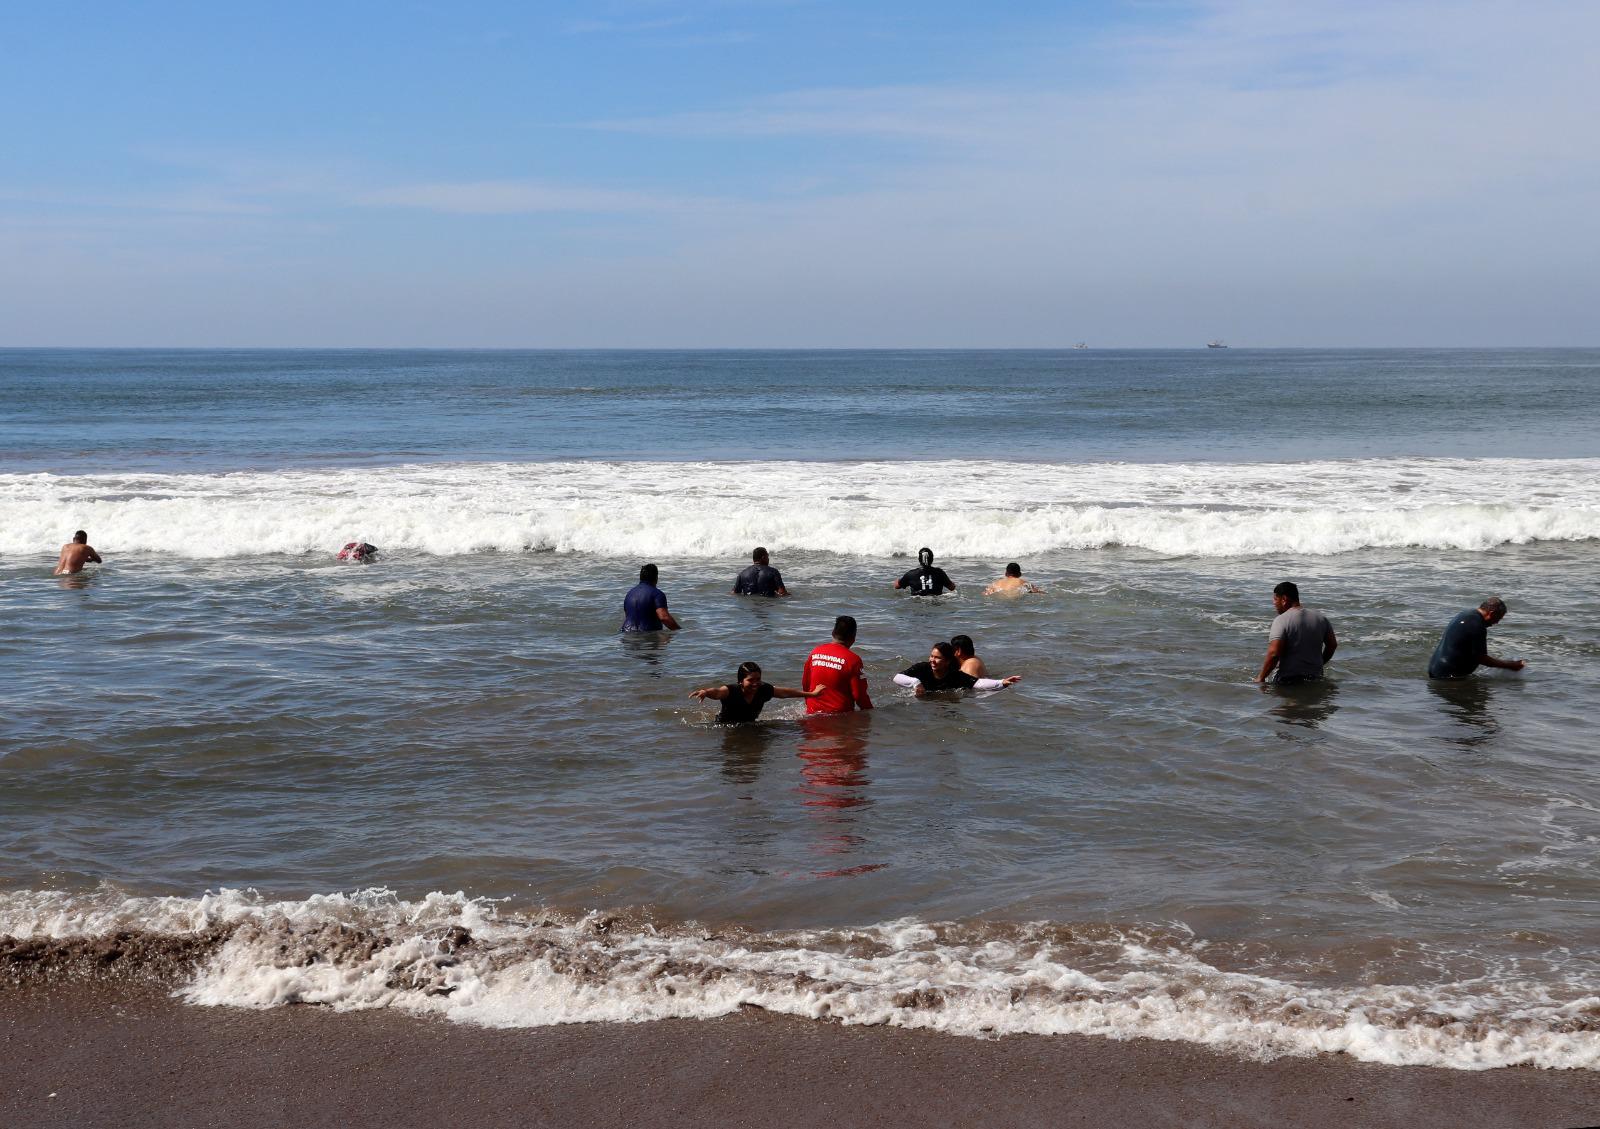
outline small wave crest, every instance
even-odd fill
[[[1600,538],[1600,460],[1483,460],[1379,459],[1299,464],[762,463],[758,464],[620,463],[470,464],[208,475],[0,475],[0,555],[36,555],[52,551],[67,531],[81,526],[108,553],[150,552],[198,559],[330,552],[355,537],[386,551],[448,556],[488,552],[549,551],[625,557],[725,557],[746,554],[750,545],[879,557],[933,542],[944,556],[1021,557],[1050,551],[1130,547],[1172,556],[1327,555],[1369,548],[1482,550],[1509,543]]]
[[[225,891],[197,899],[25,893],[0,896],[0,932],[33,953],[107,935],[161,938],[169,950],[196,941],[176,992],[189,1003],[264,1008],[299,1003],[346,1009],[397,1008],[485,1026],[520,1027],[582,1022],[717,1017],[747,1006],[793,1016],[926,1029],[964,1036],[1072,1033],[1194,1042],[1253,1058],[1340,1051],[1363,1061],[1473,1069],[1518,1065],[1600,1069],[1600,998],[1527,980],[1475,980],[1437,984],[1321,987],[1221,968],[1212,948],[1179,927],[894,921],[865,928],[760,932],[659,923],[646,915],[509,911],[489,901],[435,893],[414,902],[373,890],[274,903],[248,892]]]

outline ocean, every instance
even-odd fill
[[[570,352],[0,350],[0,937],[194,947],[179,995],[201,1005],[393,1008],[497,1027],[723,1015],[740,1008],[974,1036],[1072,1032],[1193,1042],[1252,1057],[1341,1051],[1365,1061],[1471,1069],[1508,1065],[1600,1069],[1600,804],[1591,721],[1600,703],[1600,350],[1090,351]],[[875,711],[808,721],[796,701],[773,701],[758,724],[726,729],[689,691],[727,682],[747,659],[789,687],[840,613],[856,615]],[[1341,644],[1324,682],[1284,690],[1253,685],[1282,579],[1331,618]],[[1426,660],[1448,619],[1493,593],[1511,605],[1490,646],[1528,669],[1431,684]],[[1002,692],[919,702],[890,678],[956,632],[973,636],[991,671],[1023,680]],[[620,600],[650,560],[684,630],[664,639],[620,636]],[[774,602],[728,593],[755,545],[766,545],[794,596]],[[932,601],[891,590],[925,544],[961,587]],[[50,576],[57,548],[81,527],[106,561],[73,578]],[[980,594],[1011,560],[1044,592],[1012,601]],[[333,557],[351,539],[379,545],[377,564],[346,566]]]

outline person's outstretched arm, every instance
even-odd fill
[[[980,678],[974,682],[973,689],[981,691],[999,690],[1012,685],[1021,679],[1021,676],[1010,676],[1002,679]]]
[[[773,694],[774,698],[815,698],[822,694],[823,688],[819,686],[809,690],[803,690],[778,686],[773,686]]]
[[[728,696],[728,688],[725,684],[691,691],[689,697],[699,700],[709,699],[718,701],[725,700]]]
[[[915,688],[921,685],[920,680],[905,672],[894,674],[893,681],[898,685],[907,688]]]
[[[1513,671],[1521,671],[1526,665],[1523,660],[1506,660],[1497,658],[1485,653],[1479,660],[1482,665]]]

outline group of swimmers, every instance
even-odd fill
[[[860,657],[852,650],[858,628],[854,617],[838,616],[830,642],[817,646],[806,661],[800,690],[762,682],[760,666],[750,661],[740,665],[734,683],[695,690],[690,697],[722,702],[720,721],[752,721],[771,698],[804,698],[808,713],[830,713],[872,708]],[[1297,585],[1285,580],[1273,589],[1275,617],[1270,628],[1268,647],[1255,681],[1285,686],[1318,680],[1339,646],[1335,631],[1324,613],[1302,606]],[[1427,676],[1436,679],[1464,678],[1480,666],[1519,671],[1526,665],[1522,660],[1496,658],[1488,653],[1488,629],[1503,620],[1508,607],[1499,596],[1489,596],[1480,605],[1452,617],[1430,659]],[[894,681],[922,695],[949,691],[1002,689],[1021,677],[990,678],[968,635],[957,635],[933,645],[927,659],[894,676]],[[625,596],[623,632],[677,631],[680,627],[658,585],[659,571],[653,562],[640,568],[639,581]],[[733,594],[778,598],[790,595],[766,548],[758,546],[751,554],[752,563],[736,576]],[[918,552],[918,566],[896,579],[893,587],[919,597],[957,591],[957,584],[935,564],[933,551],[925,546]],[[102,559],[81,529],[61,549],[53,575],[71,575]],[[1043,591],[1023,578],[1019,563],[1006,564],[1004,575],[985,588],[985,595],[1016,596]],[[338,554],[338,560],[371,564],[379,550],[364,541],[351,541]]]
[[[854,617],[839,616],[830,642],[813,649],[804,666],[801,688],[778,687],[764,681],[758,663],[741,663],[734,683],[692,690],[690,698],[721,702],[718,723],[738,723],[756,720],[766,702],[775,698],[804,698],[807,713],[833,713],[872,708],[860,657],[852,650],[858,628]],[[1275,587],[1271,598],[1276,614],[1269,631],[1268,648],[1254,682],[1287,686],[1319,680],[1339,645],[1334,629],[1325,614],[1302,605],[1297,584],[1286,580]],[[1431,657],[1427,674],[1434,679],[1463,679],[1481,665],[1519,672],[1524,661],[1497,658],[1488,653],[1487,631],[1505,617],[1507,606],[1499,596],[1492,596],[1451,619]],[[913,689],[916,696],[949,691],[1002,689],[1015,683],[1021,676],[991,679],[966,635],[935,643],[927,659],[894,676],[895,684]],[[639,583],[624,598],[624,632],[680,629],[658,585],[658,566],[649,563],[641,568]],[[737,574],[732,593],[778,598],[789,594],[766,549],[758,546],[752,553],[752,564]],[[935,566],[931,549],[920,549],[917,567],[895,580],[894,587],[920,597],[958,590],[946,572]],[[1023,579],[1019,563],[1008,563],[1003,576],[985,589],[985,595],[1018,595],[1042,590]]]

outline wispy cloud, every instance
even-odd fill
[[[692,22],[693,18],[687,14],[638,20],[604,20],[592,19],[568,21],[562,30],[571,35],[634,35],[661,31],[684,26]]]
[[[362,205],[412,208],[444,213],[487,215],[554,213],[661,213],[703,209],[713,202],[657,192],[597,188],[535,181],[497,180],[466,182],[442,182],[400,185],[355,192],[350,201]]]

